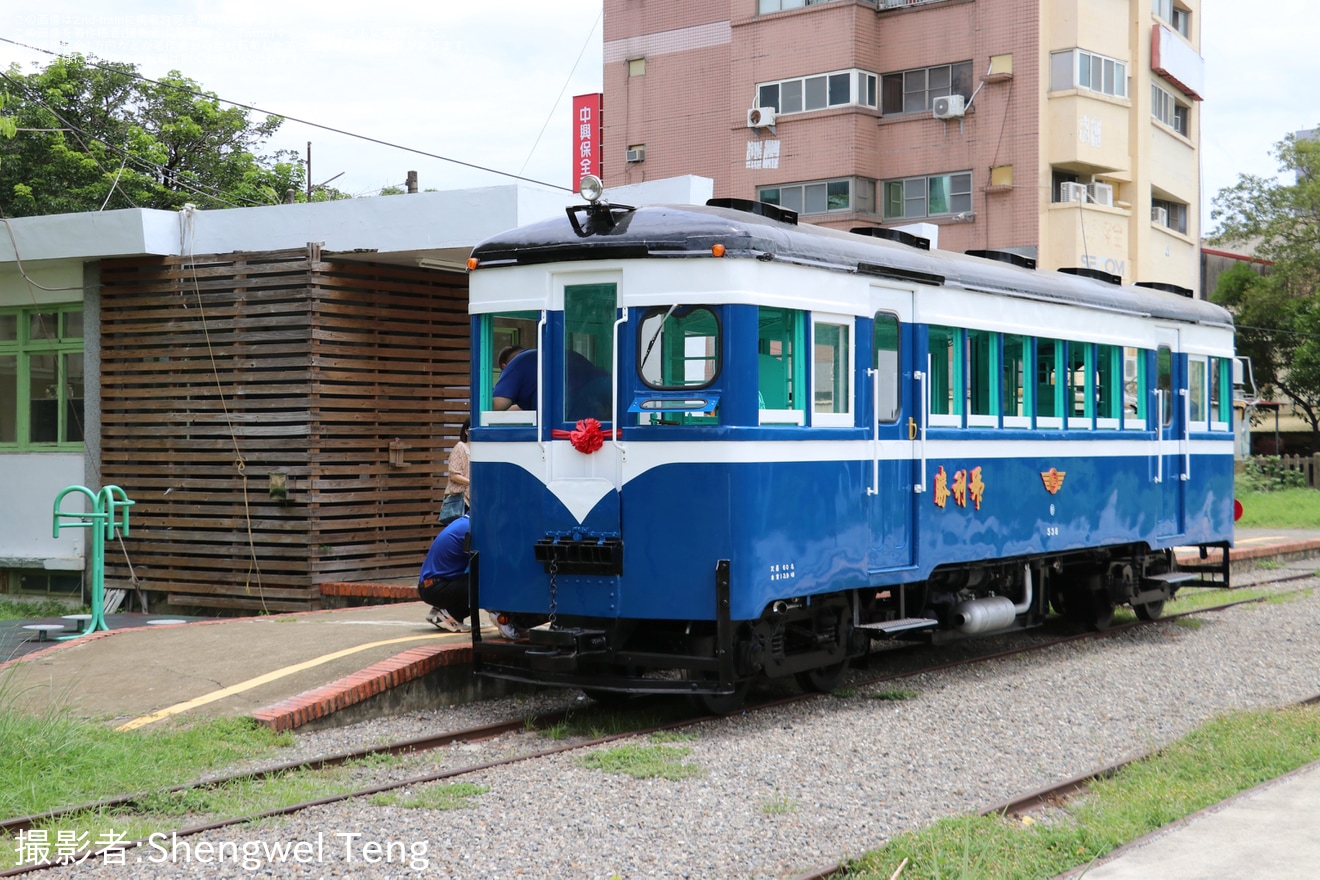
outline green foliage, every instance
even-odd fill
[[[1307,486],[1305,474],[1300,470],[1285,467],[1280,456],[1253,456],[1246,462],[1243,470],[1236,478],[1236,485],[1240,491],[1255,492],[1270,492],[1288,489],[1303,488]]]
[[[4,598],[0,600],[0,620],[30,619],[61,616],[76,613],[86,613],[90,610],[86,605],[76,607],[66,602],[54,599],[19,600]]]
[[[1243,504],[1243,515],[1236,525],[1241,528],[1286,528],[1309,529],[1320,528],[1320,491],[1306,488],[1295,488],[1265,492],[1244,491],[1239,487],[1238,500]]]
[[[262,154],[262,147],[284,121],[272,115],[254,122],[242,108],[224,106],[217,96],[175,70],[153,83],[140,77],[136,65],[73,54],[25,76],[15,64],[3,76],[10,90],[6,112],[12,126],[25,130],[0,146],[0,206],[10,217],[136,207],[176,210],[188,202],[202,208],[276,204],[291,198],[305,200],[304,167],[291,150]]]
[[[1320,306],[1315,295],[1320,273],[1320,141],[1290,135],[1275,146],[1282,178],[1268,179],[1253,175],[1240,175],[1236,184],[1217,193],[1211,217],[1219,224],[1210,241],[1219,245],[1250,246],[1256,255],[1271,264],[1263,274],[1242,264],[1223,274],[1211,298],[1231,310],[1238,325],[1237,352],[1251,358],[1258,386],[1269,394],[1277,390],[1295,402],[1315,430],[1320,431]]]

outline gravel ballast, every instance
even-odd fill
[[[684,761],[700,768],[702,775],[676,780],[635,778],[582,768],[578,752],[489,769],[459,780],[490,787],[465,809],[442,811],[373,806],[363,800],[329,805],[256,827],[226,828],[195,838],[124,853],[124,864],[88,864],[53,870],[48,876],[132,877],[595,878],[786,878],[875,848],[892,836],[948,815],[969,812],[1149,751],[1228,711],[1284,705],[1320,693],[1320,598],[1304,594],[1292,601],[1251,605],[1199,616],[1196,628],[1168,621],[1099,639],[1061,644],[1041,652],[854,689],[852,693],[704,723],[694,729]],[[299,753],[329,753],[541,711],[574,699],[574,694],[549,694],[383,719],[300,737]],[[433,758],[437,768],[492,761],[509,747],[492,741],[444,750]],[[222,859],[200,855],[197,842],[231,846]],[[895,689],[916,692],[909,700],[874,699],[873,693]],[[267,848],[298,844],[302,855],[268,856]],[[884,672],[875,667],[855,674],[861,680]],[[243,865],[243,847],[257,855]]]

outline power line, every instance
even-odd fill
[[[130,73],[121,69],[111,69],[84,58],[84,63],[96,68],[129,75],[142,81],[166,88],[172,88],[184,94],[219,101],[225,104],[253,112],[273,116],[317,129],[473,169],[513,179],[571,192],[571,188],[476,164],[346,130],[267,110],[251,105],[222,98],[214,94],[185,88],[176,84],[163,82],[149,78],[134,71]],[[69,56],[0,36],[0,42],[67,60]]]

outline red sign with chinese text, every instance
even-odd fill
[[[573,158],[572,185],[575,190],[583,176],[589,175],[601,177],[601,154],[603,135],[601,112],[603,95],[598,93],[575,96],[573,100]]]

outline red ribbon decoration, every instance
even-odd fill
[[[612,439],[619,436],[619,430],[614,430],[606,432],[602,430],[600,422],[594,418],[588,418],[577,421],[574,431],[569,431],[553,428],[551,434],[553,439],[568,439],[576,450],[584,454],[590,454],[602,448],[604,439],[608,437]]]

